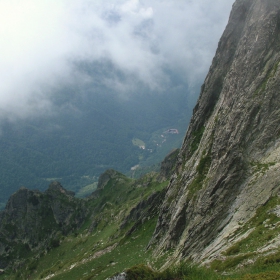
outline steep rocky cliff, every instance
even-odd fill
[[[227,274],[232,268],[254,265],[279,264],[280,252],[280,87],[280,0],[237,0],[233,6],[228,25],[219,43],[217,51],[203,86],[181,149],[173,152],[163,161],[160,174],[151,173],[137,180],[130,179],[113,170],[109,170],[100,176],[97,190],[85,200],[76,199],[56,182],[44,193],[23,188],[11,197],[4,211],[0,212],[0,268],[8,268],[10,263],[25,275],[34,274],[34,279],[39,275],[45,279],[61,275],[66,279],[103,279],[132,265],[145,262],[154,267],[190,259],[200,264],[209,264],[216,271]],[[56,250],[57,258],[67,255],[57,262],[44,264],[48,249],[60,245]],[[31,254],[32,258],[29,263],[33,269],[23,271],[15,262],[21,258],[27,260]],[[59,237],[76,229],[78,234],[65,240]],[[122,274],[111,279],[124,279],[126,273]],[[68,256],[69,248],[77,253]],[[37,254],[40,248],[45,250],[44,254]],[[34,268],[33,259],[40,264]],[[278,274],[273,279],[279,279]]]
[[[246,229],[248,222],[254,218],[259,209],[274,199],[273,209],[266,209],[267,219],[272,212],[276,213],[280,186],[280,53],[280,0],[237,0],[233,6],[228,24],[220,40],[216,54],[204,83],[177,161],[176,170],[172,177],[163,203],[155,232],[150,243],[157,246],[157,253],[169,249],[175,249],[174,259],[188,258],[198,261],[208,261],[219,256],[235,243],[250,236],[255,228]],[[279,241],[278,233],[273,235],[271,243]],[[269,253],[273,248],[268,246],[266,252]]]

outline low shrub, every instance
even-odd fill
[[[186,263],[182,263],[182,264],[170,267],[163,271],[158,272],[145,265],[138,265],[133,267],[126,271],[128,280],[186,280],[184,279],[193,280],[201,280],[205,279],[210,280],[217,280],[218,276],[210,270],[196,266]]]

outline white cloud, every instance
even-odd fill
[[[0,111],[2,116],[23,116],[36,112],[43,112],[50,109],[49,94],[56,88],[75,79],[76,73],[72,62],[83,61],[96,61],[109,60],[121,71],[126,75],[142,82],[153,88],[158,88],[167,78],[164,69],[168,69],[181,76],[191,83],[200,82],[206,74],[221,34],[226,24],[233,1],[215,0],[179,1],[161,0],[119,0],[115,1],[65,0],[0,0]],[[119,91],[131,89],[131,85],[123,84],[115,76],[113,80],[104,76],[104,83],[111,85],[118,85]]]

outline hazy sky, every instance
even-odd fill
[[[104,0],[0,0],[0,116],[21,117],[46,112],[51,108],[49,97],[56,89],[66,84],[91,79],[78,71],[75,66],[79,61],[100,62],[109,61],[126,76],[130,77],[130,85],[114,76],[109,77],[104,76],[102,82],[113,88],[119,93],[125,94],[126,91],[133,91],[133,83],[137,80],[158,91],[168,78],[166,70],[181,76],[190,84],[201,83],[206,75],[217,46],[220,37],[227,23],[233,0]]]

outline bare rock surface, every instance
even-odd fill
[[[275,0],[237,0],[233,6],[228,24],[220,40],[216,54],[204,83],[183,144],[178,156],[177,164],[160,211],[157,226],[150,244],[157,245],[156,253],[168,249],[175,249],[174,259],[189,258],[197,262],[205,261],[220,255],[229,245],[229,239],[233,244],[239,237],[233,234],[256,214],[257,209],[279,193],[280,183],[280,93],[280,2]]]
[[[108,278],[105,280],[126,280],[127,278],[126,279],[126,274],[127,273],[123,272],[119,274],[115,276],[113,276],[112,278]]]

